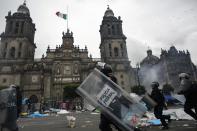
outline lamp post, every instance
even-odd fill
[[[41,97],[44,97],[44,67],[42,62],[41,65]]]
[[[142,85],[140,84],[139,71],[140,70],[139,63],[136,64],[137,74],[136,72],[137,78],[138,86]]]
[[[44,102],[44,67],[42,62],[41,67],[41,77],[40,75],[41,79],[41,83],[40,81],[41,85],[41,94],[40,107],[40,111],[42,111],[42,109]]]

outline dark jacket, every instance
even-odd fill
[[[157,104],[157,106],[164,106],[165,104],[165,99],[163,94],[162,94],[160,89],[153,89],[151,93],[151,97]]]

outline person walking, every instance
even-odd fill
[[[184,95],[186,100],[184,104],[184,110],[185,112],[196,120],[197,120],[197,100],[196,102],[197,96],[197,84],[191,81],[190,79],[190,75],[186,73],[181,73],[180,75],[179,73],[180,85],[180,92],[179,90],[177,94]],[[195,111],[195,112],[192,110],[194,107]]]
[[[151,86],[152,88],[151,97],[157,104],[154,108],[154,114],[157,119],[161,119],[160,120],[163,127],[162,128],[162,130],[170,129],[169,128],[168,124],[171,120],[170,117],[170,115],[163,115],[163,109],[166,105],[165,104],[165,99],[162,93],[161,94],[161,90],[157,87],[159,87],[159,83],[157,82],[152,82]],[[168,120],[168,122],[167,124],[166,120]]]

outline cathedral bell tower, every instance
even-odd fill
[[[32,21],[29,10],[27,7],[25,1],[23,4],[18,7],[17,12],[16,12],[13,14],[11,14],[11,10],[6,17],[6,25],[5,32],[4,32],[0,35],[1,39],[0,48],[0,60],[25,60],[33,60],[36,46],[34,42],[34,37],[36,29],[35,30],[35,25]]]
[[[101,40],[100,47],[101,59],[102,61],[111,65],[114,71],[115,76],[118,78],[118,84],[126,90],[130,92],[131,82],[131,69],[130,62],[128,59],[127,49],[126,44],[126,37],[123,33],[122,26],[122,21],[120,17],[115,17],[113,12],[108,6],[107,10],[106,10],[103,18],[102,23],[100,26],[100,32]]]
[[[102,23],[100,27],[101,44],[100,45],[101,58],[103,62],[113,61],[117,59],[125,60],[128,61],[127,49],[126,44],[126,38],[122,30],[122,21],[120,17],[120,16],[117,18],[115,17],[113,11],[108,7],[104,15]]]

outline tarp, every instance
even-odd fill
[[[28,117],[33,118],[37,118],[49,116],[48,114],[41,114],[38,112],[34,112],[34,113],[29,115]]]
[[[172,96],[183,104],[185,103],[185,99],[184,95],[179,95],[175,94]]]
[[[176,109],[171,109],[165,110],[164,109],[163,114],[170,115],[171,115],[171,119],[180,120],[193,120],[193,118],[186,113],[185,113],[183,108],[180,108]]]
[[[170,95],[164,95],[166,103],[167,102],[174,101],[176,99]]]
[[[152,120],[148,120],[148,124],[149,123],[152,125],[161,125],[161,121],[158,119],[154,119]]]

